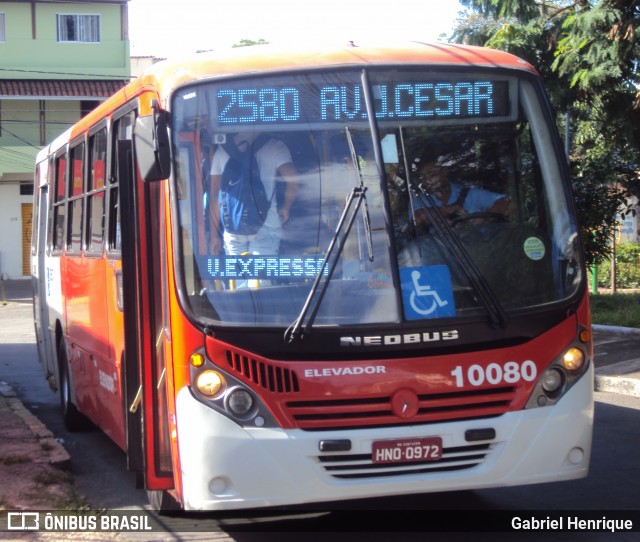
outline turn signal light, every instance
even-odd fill
[[[563,357],[563,365],[566,370],[572,372],[581,369],[584,363],[585,359],[584,353],[579,348],[573,347],[568,349],[565,353]]]
[[[591,340],[591,334],[589,330],[583,329],[580,333],[579,335],[580,341],[586,344],[587,343]]]
[[[203,355],[199,353],[195,353],[190,356],[190,364],[194,367],[198,368],[203,366],[205,362],[205,359]]]

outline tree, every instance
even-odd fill
[[[626,206],[630,195],[640,195],[640,75],[639,70],[640,48],[638,37],[640,21],[640,0],[577,0],[569,2],[561,0],[460,0],[469,10],[451,37],[454,41],[483,45],[511,52],[529,61],[540,73],[556,110],[569,113],[571,132],[570,166],[575,197],[584,240],[588,263],[595,263],[607,257],[609,243],[618,212],[634,212]],[[560,125],[565,121],[559,116]]]

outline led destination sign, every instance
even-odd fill
[[[316,85],[294,84],[280,85],[260,85],[250,84],[218,87],[215,94],[217,112],[216,116],[219,127],[246,125],[281,125],[301,123],[364,122],[368,119],[363,89],[360,84],[346,83]],[[405,81],[373,85],[375,117],[380,121],[391,121],[490,118],[508,117],[510,113],[508,80],[469,80]]]
[[[287,279],[308,279],[315,278],[321,271],[324,259],[313,257],[288,257],[245,255],[235,256],[214,256],[201,259],[200,271],[206,270],[206,277],[217,279],[272,279],[276,278]],[[323,274],[327,275],[328,270],[326,267]]]

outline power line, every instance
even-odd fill
[[[6,116],[9,114],[17,114],[15,113],[38,115],[43,113],[47,114],[70,113],[68,114],[78,113],[77,109],[66,109],[48,108],[44,108],[32,109],[7,109],[3,110],[3,121],[8,120],[14,121],[18,121],[21,119],[12,118],[10,119]]]
[[[5,131],[12,136],[22,142],[29,146],[34,148],[40,150],[40,147],[36,146],[24,139],[9,130],[5,127],[3,127],[3,131]]]
[[[0,72],[9,72],[33,74],[52,75],[62,75],[72,77],[93,77],[114,80],[130,81],[133,76],[118,76],[103,74],[95,74],[79,73],[63,72],[40,70],[33,70],[10,68],[0,68]]]
[[[30,160],[33,158],[34,154],[31,152],[27,152],[10,147],[6,146],[0,147],[0,152],[3,152],[17,156],[17,157],[26,158]],[[40,147],[34,147],[38,150],[40,150]]]
[[[54,125],[71,126],[78,121],[52,121],[46,120],[42,122],[38,120],[28,121],[30,120],[6,120],[2,119],[0,122],[3,126],[7,124],[22,125],[38,125],[42,124],[49,125]]]
[[[33,155],[34,154],[25,152],[10,148],[11,147],[0,147],[0,152],[4,152],[6,153],[15,155],[16,157],[31,160],[33,159]]]
[[[32,169],[34,162],[34,157],[29,157],[28,159],[25,157],[15,157],[10,154],[6,156],[4,154],[4,149],[0,149],[0,163],[11,165],[14,167],[18,167],[26,169]]]

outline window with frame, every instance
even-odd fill
[[[84,43],[100,43],[100,15],[62,14],[57,14],[57,42]]]
[[[80,252],[82,249],[82,229],[84,198],[83,188],[84,174],[84,142],[71,149],[71,178],[69,200],[67,238],[67,250],[71,252]]]
[[[114,122],[113,133],[113,144],[111,172],[109,187],[109,222],[108,245],[109,250],[113,252],[120,252],[122,247],[120,204],[120,176],[130,174],[133,179],[133,165],[132,161],[133,143],[133,129],[136,117],[136,111],[130,111]]]
[[[52,235],[51,244],[53,250],[62,250],[64,247],[64,232],[66,212],[66,202],[67,170],[67,155],[63,154],[55,159],[55,165],[54,194],[51,217],[52,223],[49,229]]]
[[[107,153],[107,143],[108,139],[106,127],[89,137],[89,155],[88,159],[89,181],[87,196],[87,251],[95,253],[102,251],[104,235],[105,217],[106,175]]]
[[[33,226],[31,232],[31,255],[33,256],[37,255],[40,225],[39,224],[40,217],[41,187],[41,179],[46,176],[46,165],[39,163],[36,166],[34,183],[37,188],[35,191],[34,203],[32,209],[32,224]]]
[[[4,13],[0,13],[0,43],[6,42],[6,14]]]

